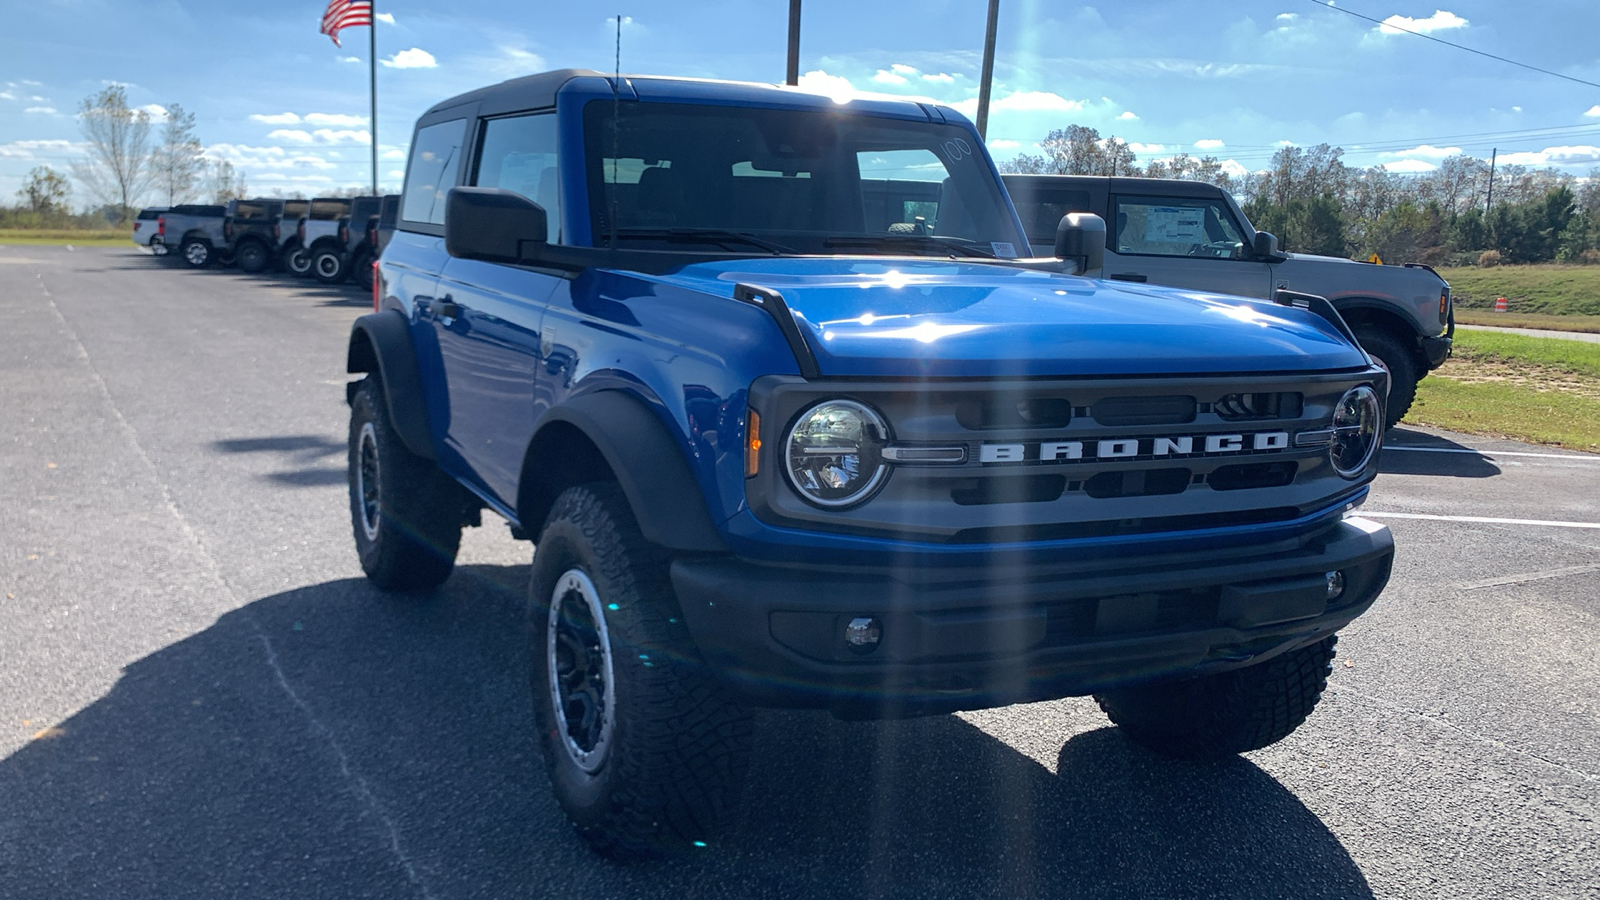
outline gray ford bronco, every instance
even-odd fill
[[[1361,346],[1391,375],[1386,424],[1392,428],[1412,405],[1417,383],[1450,356],[1454,326],[1449,285],[1431,268],[1420,264],[1376,265],[1338,258],[1279,251],[1274,235],[1255,231],[1231,193],[1213,185],[1194,181],[1083,176],[1007,174],[1003,178],[1036,253],[1048,253],[1055,240],[1056,224],[1065,213],[1084,212],[1100,215],[1109,225],[1103,271],[1089,274],[1113,280],[1166,285],[1266,299],[1282,288],[1328,298],[1357,334]]]

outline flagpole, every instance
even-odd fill
[[[379,195],[378,166],[378,153],[376,105],[376,27],[378,23],[376,11],[376,0],[373,0],[369,28],[369,82],[372,190],[373,195]]]

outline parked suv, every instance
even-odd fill
[[[315,198],[309,202],[307,210],[297,222],[295,246],[285,257],[285,268],[291,274],[302,277],[310,276],[312,272],[312,262],[320,245],[337,242],[340,229],[340,221],[349,215],[351,200],[347,198]]]
[[[1383,266],[1336,258],[1278,251],[1274,235],[1255,231],[1231,194],[1211,184],[1180,180],[1043,175],[1007,175],[1003,178],[1027,230],[1034,252],[1047,252],[1054,242],[1055,223],[1065,212],[1091,212],[1110,222],[1103,278],[1168,285],[1265,299],[1281,288],[1327,297],[1355,331],[1362,347],[1391,375],[1386,424],[1391,427],[1403,417],[1414,400],[1417,383],[1450,356],[1454,326],[1449,285],[1431,268],[1423,265]]]
[[[158,229],[167,247],[176,247],[179,256],[190,268],[204,268],[220,261],[228,261],[231,257],[225,259],[226,241],[223,235],[223,224],[226,212],[225,207],[220,205],[178,205],[158,215]]]
[[[275,258],[284,271],[298,275],[303,275],[308,272],[310,263],[309,256],[302,251],[299,234],[301,223],[309,213],[311,201],[303,199],[286,199],[278,221],[279,242]]]
[[[160,214],[166,211],[168,207],[151,207],[140,210],[134,223],[132,239],[136,245],[150,248],[155,256],[164,256],[167,251],[159,223]]]
[[[280,225],[285,201],[278,199],[258,198],[249,200],[231,200],[226,207],[222,232],[229,253],[239,268],[248,273],[261,273],[275,260],[280,239]]]
[[[375,263],[392,235],[397,221],[400,195],[386,195],[381,198],[378,213],[367,217],[363,237],[352,255],[351,276],[362,288],[370,291],[373,287]]]
[[[440,102],[415,126],[397,229],[379,261],[378,310],[355,321],[349,345],[349,497],[356,551],[370,581],[390,591],[428,591],[449,576],[463,530],[487,508],[535,543],[527,620],[539,741],[557,800],[593,847],[619,857],[700,845],[736,800],[746,765],[752,705],[821,707],[846,717],[916,715],[1091,693],[1130,738],[1168,755],[1211,758],[1259,748],[1287,736],[1312,712],[1329,674],[1336,632],[1372,604],[1389,577],[1393,544],[1384,526],[1354,516],[1374,475],[1386,382],[1324,299],[1284,293],[1274,302],[1077,278],[1105,256],[1104,223],[1093,215],[1066,216],[1051,259],[1015,260],[1027,239],[977,131],[958,111],[929,103],[863,98],[844,104],[797,88],[562,71],[517,79]]]
[[[310,247],[312,258],[311,272],[318,281],[327,284],[338,284],[348,279],[353,266],[357,265],[369,235],[368,220],[377,217],[382,197],[371,196],[351,198],[348,212],[337,220],[336,228],[331,236],[319,238]],[[364,262],[370,267],[370,255]]]

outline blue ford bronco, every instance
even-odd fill
[[[509,81],[440,102],[416,123],[397,228],[380,261],[372,313],[355,321],[349,345],[349,479],[354,538],[365,574],[384,590],[426,592],[450,575],[462,532],[487,508],[535,543],[526,625],[539,737],[556,798],[597,850],[625,858],[703,844],[736,802],[745,772],[753,706],[825,707],[846,718],[917,715],[1090,694],[1130,739],[1173,756],[1212,757],[1257,749],[1289,735],[1311,712],[1325,685],[1337,631],[1372,605],[1388,579],[1394,549],[1387,529],[1354,515],[1374,475],[1387,382],[1326,300],[1281,292],[1273,302],[1082,278],[1105,251],[1104,221],[1086,213],[1062,218],[1053,258],[1027,258],[1029,242],[976,129],[952,108],[904,100],[835,100],[793,88],[562,70]]]

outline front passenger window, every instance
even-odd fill
[[[1114,244],[1117,253],[1127,255],[1178,256],[1203,258],[1240,259],[1245,256],[1242,232],[1235,223],[1232,213],[1222,202],[1212,199],[1175,198],[1119,198],[1115,202]]]

